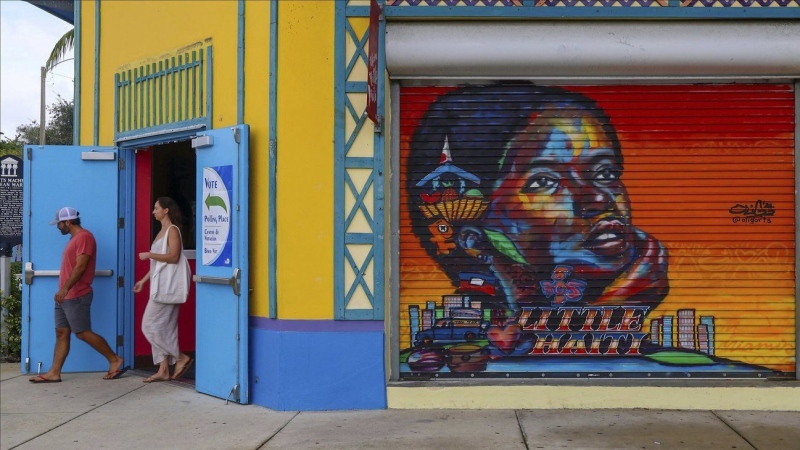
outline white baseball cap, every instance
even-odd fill
[[[50,225],[54,225],[62,221],[75,219],[79,218],[79,212],[71,207],[63,207],[57,211],[56,215],[54,220],[50,222]]]

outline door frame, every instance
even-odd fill
[[[123,291],[118,319],[118,329],[123,331],[124,341],[122,348],[122,355],[125,360],[133,362],[135,358],[134,345],[135,304],[132,290],[135,283],[135,235],[134,231],[135,223],[135,200],[136,172],[135,155],[137,150],[177,141],[190,140],[207,129],[205,125],[191,127],[157,134],[121,139],[115,142],[121,160],[125,161],[123,170],[120,170],[119,208],[121,217],[126,225],[120,229],[119,244],[119,259],[120,275],[124,277]]]

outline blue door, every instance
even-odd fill
[[[197,162],[196,235],[197,258],[195,279],[196,285],[196,389],[200,392],[244,404],[248,403],[249,392],[248,383],[248,155],[249,129],[247,124],[234,127],[207,131],[192,140]]]
[[[92,232],[97,240],[96,276],[93,285],[94,295],[91,313],[93,331],[104,337],[114,349],[117,341],[119,305],[122,299],[118,295],[118,196],[119,164],[116,148],[66,146],[26,146],[23,188],[23,289],[22,372],[27,373],[46,372],[52,363],[55,341],[54,308],[54,295],[58,289],[58,277],[62,255],[69,238],[61,234],[56,227],[49,224],[58,209],[69,205],[78,210],[83,227]],[[108,371],[108,362],[104,357],[73,335],[69,355],[63,368],[65,372]]]

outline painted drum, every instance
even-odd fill
[[[447,365],[450,370],[454,372],[474,372],[485,371],[487,367],[487,363],[489,359],[489,352],[483,349],[481,346],[472,344],[453,345],[448,350],[449,359]]]

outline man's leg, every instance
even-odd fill
[[[54,303],[54,317],[56,340],[53,360],[50,368],[46,373],[30,378],[29,381],[36,383],[51,381],[57,381],[61,379],[61,372],[62,368],[70,349],[70,327],[66,312],[60,303]]]
[[[56,379],[60,378],[62,368],[70,350],[70,328],[56,328],[56,342],[53,361],[50,369],[47,373],[54,375],[55,380]]]
[[[104,338],[90,330],[86,330],[76,334],[77,337],[88,344],[106,358],[110,364],[109,372],[114,372],[121,369],[123,362],[123,358],[119,357],[111,348]]]
[[[70,328],[55,328],[56,340],[53,361],[49,370],[44,374],[31,378],[30,381],[35,382],[41,382],[44,380],[60,380],[62,368],[70,349]]]
[[[123,358],[119,357],[111,348],[105,339],[91,330],[91,325],[90,308],[94,292],[90,292],[85,295],[75,299],[62,302],[62,306],[69,320],[70,326],[77,337],[88,344],[106,358],[110,363],[108,375],[116,374],[122,369],[123,363]]]

